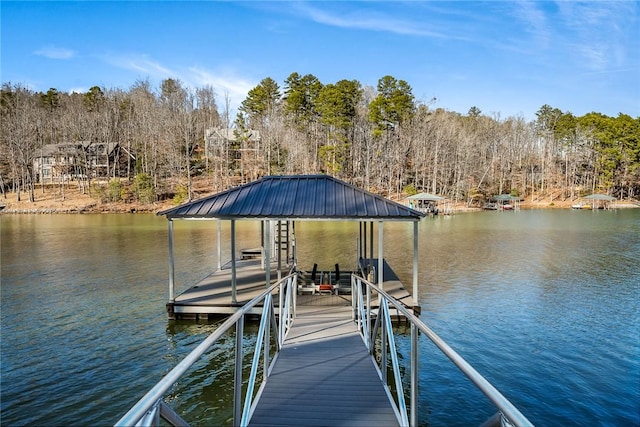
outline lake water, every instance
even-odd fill
[[[451,345],[538,426],[575,425],[640,426],[640,208],[614,211],[553,210],[473,213],[422,220],[420,224],[420,300],[423,321]],[[164,306],[168,297],[167,220],[151,215],[1,215],[1,424],[6,425],[113,425],[143,394],[216,327],[216,322],[168,321]],[[477,425],[493,413],[490,405],[428,342],[421,340],[420,421],[424,426]],[[228,384],[232,376],[223,347],[212,351],[170,395],[171,404],[195,425],[224,425],[231,418]],[[353,268],[357,223],[301,222],[296,224],[299,256],[303,269],[317,262],[321,268],[330,268],[338,261],[343,269]],[[176,281],[181,290],[216,268],[216,222],[177,221],[175,225]],[[411,284],[413,225],[388,222],[385,226],[385,257],[405,283]],[[238,222],[238,248],[258,246],[258,222]],[[223,263],[230,259],[229,223],[223,223]]]

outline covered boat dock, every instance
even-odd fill
[[[417,294],[417,223],[424,214],[325,176],[294,176],[289,177],[271,177],[161,213],[169,219],[170,253],[172,246],[172,222],[177,219],[227,219],[231,221],[232,245],[235,249],[234,220],[239,219],[259,219],[263,225],[261,260],[236,260],[236,250],[232,250],[232,262],[209,282],[194,286],[189,302],[173,296],[173,275],[170,279],[171,308],[176,315],[186,308],[205,303],[216,289],[224,293],[230,309],[237,310],[139,400],[115,425],[120,426],[147,425],[160,426],[162,420],[173,426],[190,425],[165,399],[176,384],[199,359],[233,329],[235,349],[223,353],[233,360],[233,425],[250,426],[327,426],[419,426],[419,337],[427,338],[479,388],[499,410],[483,426],[531,426],[530,422],[496,389],[419,319],[410,309]],[[357,252],[359,271],[349,275],[352,293],[344,296],[334,282],[317,286],[329,286],[326,293],[300,294],[299,280],[307,286],[316,286],[298,271],[295,247],[295,220],[328,220],[359,221]],[[414,221],[413,295],[409,294],[384,260],[384,224],[385,220]],[[410,354],[399,352],[391,309],[404,316],[409,326]],[[250,346],[244,339],[244,318],[261,304],[260,323]],[[277,233],[277,257],[271,257],[271,224],[281,231],[282,222],[291,223],[290,245],[282,245],[282,234]],[[246,298],[244,278],[262,288],[260,294],[239,308],[235,306]],[[301,305],[299,299],[321,300],[352,297],[351,304]],[[378,223],[377,259],[374,255],[374,222]],[[271,276],[287,271],[287,275],[272,283]],[[247,357],[253,353],[249,367]],[[285,252],[284,264],[280,252]],[[174,271],[172,255],[171,276]]]
[[[409,205],[412,208],[432,216],[440,214],[444,214],[447,215],[452,213],[451,207],[446,198],[438,195],[423,192],[408,197]]]
[[[499,195],[495,195],[490,199],[490,203],[486,204],[484,208],[486,210],[498,210],[502,211],[509,210],[520,210],[520,197],[514,196],[510,194],[501,194]]]
[[[616,208],[613,204],[617,199],[611,196],[603,194],[592,194],[583,198],[590,203],[593,210],[602,209],[607,209]]]
[[[378,283],[415,312],[419,311],[416,297],[418,284],[418,222],[425,214],[326,175],[293,175],[289,176],[269,176],[253,182],[157,213],[169,219],[169,298],[167,309],[170,318],[205,318],[233,313],[261,292],[276,279],[297,271],[300,277],[300,304],[351,305],[349,272],[312,272],[299,270],[296,249],[295,223],[299,221],[354,221],[359,223],[359,233],[354,246],[354,264],[358,265],[358,273]],[[218,266],[214,272],[179,295],[175,291],[175,262],[173,252],[173,222],[177,220],[212,220],[218,223]],[[407,289],[384,259],[384,221],[413,221],[413,258],[412,289]],[[236,249],[235,224],[237,220],[256,220],[261,222],[260,247],[247,250]],[[231,261],[221,265],[221,233],[220,221],[229,221],[231,225]],[[374,237],[374,227],[377,223],[377,241]],[[313,265],[313,260],[305,260],[305,265]]]

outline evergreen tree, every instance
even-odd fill
[[[415,111],[415,102],[411,87],[405,80],[398,80],[388,75],[381,78],[378,82],[377,88],[378,94],[371,103],[369,107],[369,119],[374,124],[375,128],[374,132],[379,135],[386,130],[392,130],[411,118]]]

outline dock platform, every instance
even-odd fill
[[[167,311],[170,319],[207,319],[232,314],[261,293],[266,289],[265,272],[260,259],[238,259],[236,263],[236,301],[232,301],[231,283],[232,273],[230,261],[220,269],[210,274],[177,296],[174,301],[167,303]],[[419,312],[419,306],[414,304],[411,294],[406,288],[386,261],[384,261],[384,278],[383,289],[406,306],[415,312]],[[351,296],[347,294],[333,295],[314,295],[298,294],[298,306],[312,306],[316,305],[327,306],[351,306]],[[273,283],[278,277],[276,262],[271,262],[271,279]],[[260,314],[262,310],[258,305],[255,309],[255,314]],[[372,260],[373,265],[377,266],[377,260]],[[282,271],[283,277],[287,273]]]
[[[224,265],[219,269],[210,274],[176,297],[173,303],[169,302],[166,307],[170,318],[193,319],[206,319],[211,315],[226,315],[231,314],[261,293],[266,289],[265,272],[260,259],[245,259],[236,261],[236,301],[232,301],[232,275],[231,262]],[[271,280],[277,280],[277,271],[275,263],[271,263]],[[257,309],[256,313],[260,313],[262,309]]]
[[[270,426],[336,426],[363,427],[376,426],[385,427],[399,425],[396,416],[377,371],[351,316],[350,306],[299,306],[296,318],[256,407],[249,424],[253,427]]]

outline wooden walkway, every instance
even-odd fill
[[[307,426],[390,427],[399,424],[373,362],[351,317],[350,306],[299,306],[296,318],[265,387],[249,425],[254,426]]]

